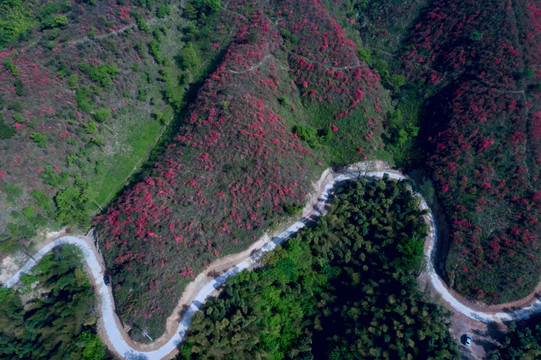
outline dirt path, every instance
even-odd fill
[[[304,227],[311,217],[325,215],[326,207],[333,185],[340,181],[365,177],[375,177],[380,178],[387,174],[394,179],[406,179],[399,171],[390,170],[387,164],[381,161],[356,163],[337,173],[329,169],[325,170],[319,180],[313,184],[314,190],[308,198],[300,219],[285,229],[271,235],[265,234],[245,251],[216,260],[187,286],[171,316],[167,319],[166,332],[152,344],[140,344],[131,340],[115,312],[114,303],[110,287],[106,286],[103,281],[103,275],[105,268],[102,255],[96,247],[92,233],[75,237],[59,233],[51,234],[35,255],[24,264],[18,272],[5,282],[6,287],[14,286],[21,274],[29,271],[36,262],[55,246],[68,243],[78,246],[84,255],[98,301],[101,315],[98,325],[99,334],[110,350],[122,358],[143,357],[147,359],[167,359],[176,355],[178,346],[189,327],[191,318],[199,309],[209,296],[215,294],[228,277],[259,265],[264,252],[270,251]],[[429,260],[426,272],[421,275],[420,280],[428,285],[433,293],[438,295],[448,308],[454,312],[454,326],[457,337],[461,331],[479,331],[478,338],[474,339],[472,350],[483,349],[484,344],[491,341],[490,330],[503,321],[527,318],[534,313],[541,312],[541,301],[536,299],[532,303],[533,294],[525,300],[489,307],[479,310],[479,304],[471,304],[446,286],[433,269],[434,252],[437,242],[437,230],[433,215],[425,215],[425,221],[429,224],[430,232],[426,239],[424,252]],[[426,202],[421,197],[420,208],[428,209]],[[471,325],[470,330],[462,330]],[[483,330],[485,339],[481,340]],[[519,307],[514,310],[509,307]],[[525,304],[529,306],[520,307]]]

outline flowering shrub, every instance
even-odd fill
[[[532,1],[517,6],[510,3],[503,7],[501,1],[476,2],[472,1],[438,1],[428,9],[414,28],[412,35],[412,47],[403,57],[409,76],[429,85],[436,94],[430,101],[427,124],[429,148],[428,163],[451,224],[449,252],[446,261],[446,274],[451,286],[473,298],[490,303],[506,301],[524,296],[532,290],[539,281],[541,240],[541,209],[539,195],[540,183],[539,92],[534,89],[539,80],[540,46],[540,28],[535,15],[537,10]],[[493,24],[498,24],[499,31],[493,31]]]

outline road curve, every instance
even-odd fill
[[[113,351],[126,359],[162,359],[175,350],[187,331],[192,316],[201,306],[212,292],[225,282],[228,277],[234,275],[260,261],[263,253],[274,249],[276,245],[282,243],[305,226],[309,219],[305,217],[293,224],[280,234],[267,242],[257,251],[253,251],[250,256],[215,279],[209,279],[205,285],[200,290],[184,315],[174,335],[161,348],[151,351],[139,351],[131,347],[122,336],[122,331],[119,327],[120,323],[114,309],[114,304],[110,287],[106,286],[103,281],[104,270],[97,256],[101,256],[91,240],[72,236],[64,236],[47,245],[36,253],[18,272],[5,283],[4,287],[11,287],[17,283],[21,275],[28,272],[43,256],[57,246],[65,244],[72,244],[77,246],[82,252],[94,281],[96,293],[100,295],[101,305],[101,313],[107,337],[106,343],[111,344]],[[504,321],[524,319],[536,313],[541,312],[541,300],[537,300],[530,305],[516,310],[507,312],[487,313],[473,310],[456,299],[448,290],[441,279],[434,270],[433,264],[437,239],[437,230],[432,213],[424,216],[430,227],[430,232],[425,243],[425,255],[428,259],[428,272],[432,286],[450,306],[454,311],[462,314],[474,320],[486,323],[497,321]],[[404,175],[396,171],[369,171],[372,163],[362,162],[353,165],[338,173],[325,171],[320,183],[324,176],[331,176],[331,180],[325,185],[314,206],[312,213],[318,216],[323,215],[332,189],[337,182],[364,177],[382,178],[386,174],[393,179],[407,179]],[[428,209],[425,199],[421,198],[420,209]]]

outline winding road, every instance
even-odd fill
[[[198,276],[195,281],[203,281],[172,336],[158,348],[148,351],[141,350],[142,346],[136,346],[130,341],[115,312],[111,288],[103,283],[104,266],[102,257],[91,237],[64,236],[46,245],[24,264],[22,268],[5,283],[4,287],[12,287],[19,281],[21,274],[28,273],[39,260],[56,246],[67,244],[76,245],[83,253],[95,285],[95,293],[100,297],[102,321],[105,335],[104,341],[113,352],[125,359],[160,359],[171,357],[184,336],[190,324],[190,320],[194,313],[198,311],[209,295],[225,282],[227,278],[258,263],[263,253],[274,249],[276,245],[282,243],[305,226],[310,221],[310,217],[323,215],[331,192],[336,182],[363,177],[381,178],[387,173],[391,179],[407,179],[402,173],[389,169],[386,163],[376,162],[376,171],[372,171],[375,163],[361,162],[350,166],[343,171],[337,173],[327,168],[316,185],[317,190],[312,196],[303,213],[303,218],[290,226],[277,236],[271,239],[266,235],[256,243],[260,245],[252,251],[245,251],[237,263],[215,279]],[[541,300],[537,299],[530,305],[513,311],[489,313],[474,310],[458,300],[449,290],[437,274],[433,267],[437,237],[437,230],[432,213],[424,216],[430,227],[430,232],[425,242],[425,256],[430,259],[427,271],[432,286],[449,305],[454,312],[462,314],[474,320],[486,323],[525,319],[536,313],[541,312]],[[426,202],[421,197],[420,208],[428,209]],[[210,271],[214,268],[214,263],[209,266]]]

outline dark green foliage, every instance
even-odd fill
[[[172,10],[173,9],[169,6],[164,4],[162,4],[157,7],[156,13],[159,18],[163,18],[171,14]]]
[[[541,325],[539,317],[536,317],[525,322],[519,323],[511,323],[508,325],[509,331],[501,342],[501,348],[493,351],[487,356],[487,360],[513,360],[536,359],[541,358]]]
[[[19,78],[18,77],[15,81],[14,86],[15,84],[15,91],[18,96],[22,96],[23,94],[23,84],[21,79]]]
[[[80,253],[76,247],[70,245],[58,248],[42,259],[33,270],[31,275],[25,275],[21,280],[22,286],[17,290],[7,289],[0,287],[0,352],[0,359],[83,359],[100,360],[106,357],[105,348],[95,333],[94,294],[87,277],[81,269]],[[21,301],[20,292],[31,290],[29,285],[37,281],[39,290],[25,306]]]
[[[81,87],[76,90],[76,93],[75,98],[77,102],[79,109],[86,112],[90,111],[93,107],[90,102],[91,101],[91,97],[94,93],[90,88],[86,87]]]
[[[3,121],[3,119],[0,119],[0,139],[8,139],[12,137],[15,133],[16,132],[14,127],[6,125]]]
[[[373,182],[348,182],[337,190],[337,195],[326,216],[319,218],[315,226],[302,231],[283,248],[279,246],[262,258],[267,267],[253,272],[243,272],[229,280],[219,299],[210,300],[194,317],[186,343],[181,346],[179,359],[254,359],[258,358],[283,359],[449,359],[457,357],[456,345],[450,335],[445,320],[448,315],[440,306],[427,302],[419,289],[413,273],[419,270],[423,255],[423,242],[428,230],[416,200],[412,198],[404,183],[381,180]]]
[[[206,17],[220,9],[221,5],[221,0],[189,0],[186,4],[184,12],[187,18],[192,20],[201,19],[199,18],[205,19]]]

